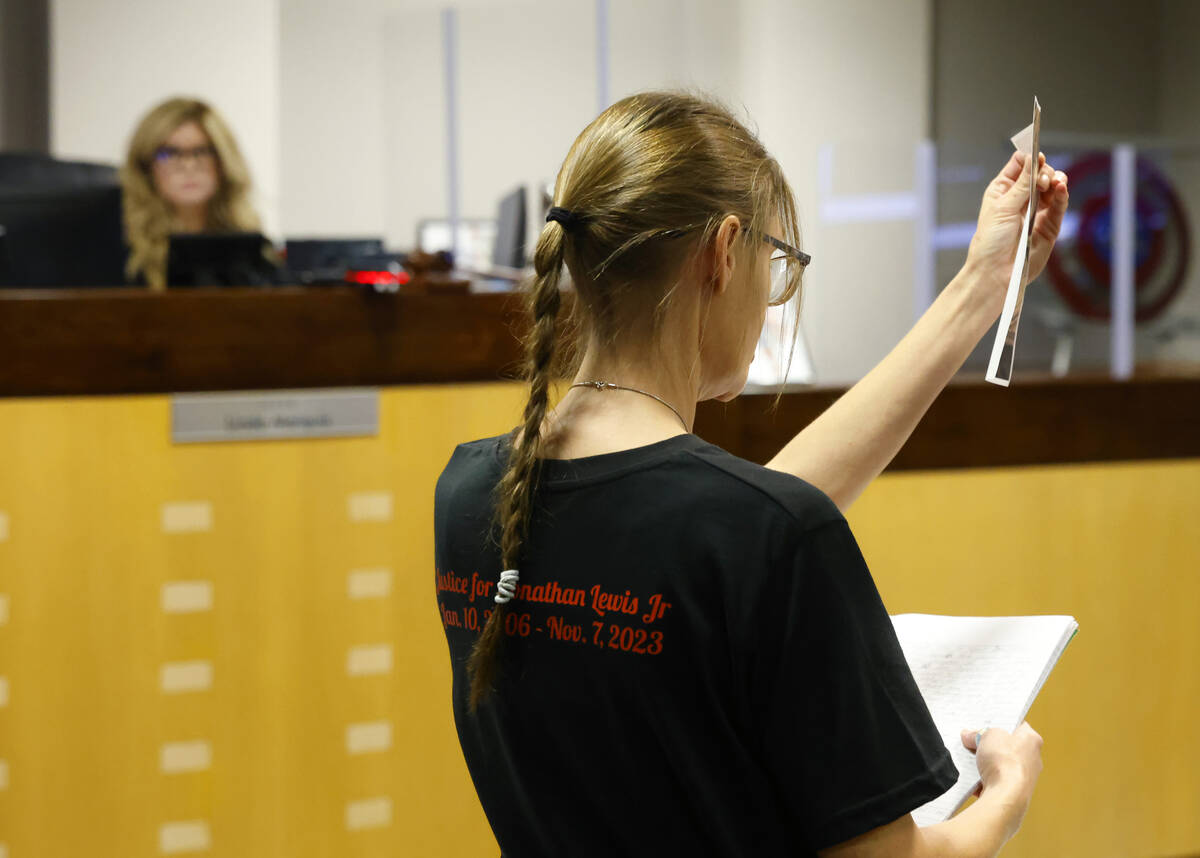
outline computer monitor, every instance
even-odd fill
[[[455,266],[463,270],[477,270],[489,267],[496,234],[496,222],[491,219],[459,218],[456,232],[449,219],[427,218],[418,222],[416,242],[418,250],[429,253],[457,251],[454,260]]]
[[[127,251],[123,238],[120,189],[116,186],[91,187],[19,188],[0,191],[0,287],[93,287],[126,285],[124,270]]]
[[[174,234],[169,237],[167,268],[167,287],[236,286],[267,286],[278,281],[277,269],[267,258],[268,243],[260,232],[230,232],[226,233],[202,233]]]
[[[290,281],[303,284],[344,283],[347,270],[361,265],[364,260],[376,260],[386,254],[382,238],[355,238],[351,239],[288,239],[285,244],[287,276]]]
[[[525,190],[523,186],[519,186],[500,200],[497,219],[497,229],[492,256],[492,265],[519,270],[525,266],[526,220],[526,205]]]
[[[117,185],[119,181],[117,168],[108,164],[61,160],[44,153],[28,152],[0,152],[0,188],[5,190],[98,187],[111,187]]]

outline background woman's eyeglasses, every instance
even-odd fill
[[[153,158],[154,162],[172,169],[180,168],[189,161],[194,161],[198,164],[210,164],[215,160],[216,154],[214,147],[210,145],[205,145],[188,148],[180,148],[167,145],[159,147],[155,152]]]

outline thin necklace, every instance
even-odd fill
[[[678,410],[668,402],[655,394],[650,392],[605,381],[586,381],[572,384],[568,389],[579,387],[591,387],[597,390],[612,389],[624,390],[634,392],[648,396],[667,406],[679,419],[686,432],[691,432],[686,422]]]

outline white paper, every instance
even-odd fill
[[[905,613],[892,618],[905,657],[941,736],[959,772],[959,780],[950,790],[912,813],[920,827],[948,820],[971,795],[980,782],[974,754],[962,746],[961,730],[997,727],[1012,731],[1022,722],[1050,672],[1078,627],[1072,616],[990,617],[955,617]]]
[[[989,382],[1008,387],[1010,382],[1015,352],[1015,345],[1029,265],[1029,256],[1032,228],[1038,200],[1037,178],[1040,128],[1040,105],[1035,95],[1032,123],[1013,137],[1012,142],[1015,148],[1030,155],[1028,162],[1032,180],[1020,239],[1004,303],[985,378]]]

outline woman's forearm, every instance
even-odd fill
[[[979,288],[976,274],[967,266],[955,277],[911,330],[877,366],[787,444],[766,466],[797,475],[823,490],[844,512],[899,451],[931,404],[997,317],[1003,296],[992,289]]]
[[[994,858],[1005,844],[1015,835],[1028,805],[1028,798],[1015,786],[991,786],[979,800],[948,821],[919,830],[922,843],[916,854],[923,858]]]
[[[950,820],[920,829],[909,814],[844,843],[819,851],[820,858],[994,858],[1015,834],[1028,804],[1028,799],[1019,783],[991,786],[979,800]]]

